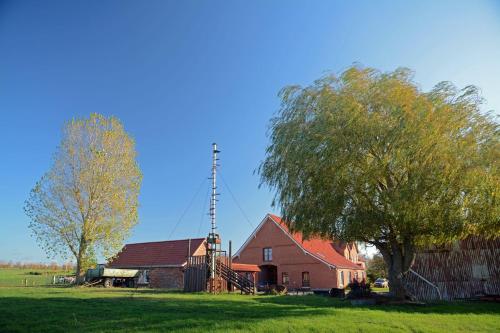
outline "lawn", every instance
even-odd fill
[[[322,296],[263,296],[192,294],[145,289],[138,290],[117,288],[112,289],[96,288],[52,287],[0,287],[0,332],[22,332],[26,331],[49,332],[83,331],[88,332],[174,331],[197,332],[204,330],[210,332],[376,332],[500,332],[500,304],[467,302],[421,306],[387,306],[353,307],[347,302]]]
[[[0,286],[21,286],[25,285],[27,280],[28,286],[41,286],[51,284],[54,276],[68,274],[70,273],[58,270],[44,269],[31,269],[9,268],[2,268],[0,271]]]
[[[389,288],[382,288],[372,287],[372,291],[379,293],[382,293],[389,292]]]

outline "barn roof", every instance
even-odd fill
[[[189,239],[140,243],[126,244],[118,254],[109,264],[110,267],[120,268],[147,267],[179,267],[185,264],[188,255],[193,255],[196,250],[204,243],[205,238],[198,238],[194,239]]]

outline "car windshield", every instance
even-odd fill
[[[379,278],[374,282],[384,282],[385,280],[386,279],[380,278]]]

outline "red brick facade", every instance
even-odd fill
[[[360,280],[366,277],[364,269],[357,261],[358,256],[357,247],[353,244],[336,244],[332,242],[317,240],[313,245],[321,244],[323,249],[330,246],[330,250],[335,249],[341,263],[336,265],[330,252],[325,254],[320,250],[313,252],[311,247],[305,248],[271,215],[267,215],[260,225],[235,256],[233,262],[241,262],[259,265],[262,270],[259,274],[259,282],[262,284],[266,282],[287,285],[291,289],[306,287],[313,289],[343,288],[348,284],[349,273],[352,281],[356,277]],[[344,283],[342,284],[342,275],[344,273]]]
[[[182,289],[184,287],[183,274],[183,268],[177,267],[164,267],[160,268],[153,268],[149,270],[149,286],[152,288]]]

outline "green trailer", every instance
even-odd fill
[[[140,271],[136,269],[125,269],[107,268],[100,266],[92,269],[88,269],[86,273],[86,282],[92,285],[99,285],[101,284],[105,287],[119,286],[130,287],[135,287],[140,274]]]

